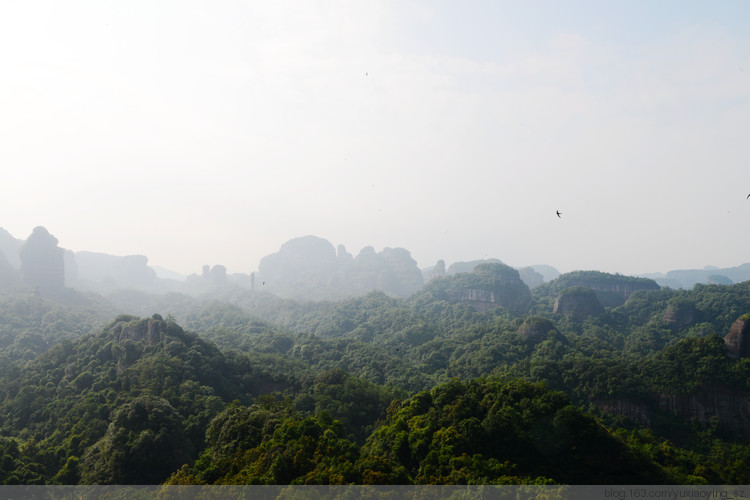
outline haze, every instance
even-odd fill
[[[248,272],[288,239],[313,233],[355,253],[365,246],[407,248],[420,265],[494,257],[514,266],[549,263],[563,272],[585,268],[628,274],[713,265],[725,268],[747,262],[750,179],[747,132],[750,128],[750,3],[742,1],[578,2],[381,2],[208,2],[182,0],[153,2],[7,1],[0,4],[0,160],[0,226],[23,239],[43,224],[68,250],[147,255],[150,263],[193,274],[204,264],[223,264],[232,272]]]

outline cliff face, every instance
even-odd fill
[[[727,354],[730,358],[737,359],[750,357],[750,314],[745,314],[737,319],[731,328],[729,333],[724,338],[724,343],[727,349]]]
[[[555,289],[561,290],[572,287],[585,287],[593,290],[601,304],[606,307],[616,307],[624,304],[628,297],[638,290],[659,290],[659,286],[653,279],[639,278],[595,271],[577,271],[561,275],[554,283]]]
[[[635,402],[623,399],[594,401],[602,411],[610,414],[626,416],[635,422],[645,426],[650,426],[656,412],[672,414],[683,419],[692,419],[702,422],[707,422],[715,416],[723,427],[745,438],[750,438],[750,392],[733,389],[717,384],[706,384],[690,394],[679,395],[667,394],[654,394],[651,400],[646,403],[642,402]]]
[[[665,394],[659,395],[658,402],[659,409],[686,419],[694,419],[702,422],[706,422],[713,417],[717,417],[721,425],[746,438],[750,438],[750,393],[729,388],[716,384],[707,384],[694,393],[683,395],[671,395]]]
[[[681,330],[697,322],[698,312],[694,304],[690,303],[670,303],[663,315],[662,319],[674,330]]]
[[[478,310],[485,310],[496,307],[497,303],[494,291],[490,290],[474,289],[465,289],[460,292],[458,300],[464,303],[471,304]]]
[[[472,273],[459,273],[454,275],[432,280],[424,289],[425,293],[430,293],[439,299],[467,304],[480,311],[495,308],[499,306],[506,308],[516,315],[527,311],[531,303],[531,294],[528,287],[520,278],[518,271],[504,264],[498,263],[484,263],[475,267]]]
[[[640,402],[635,402],[623,399],[617,399],[615,400],[596,400],[595,403],[603,412],[613,415],[624,415],[634,422],[650,428],[652,421],[652,412],[647,404]]]
[[[121,341],[125,340],[142,341],[150,345],[158,343],[162,338],[163,334],[161,326],[162,321],[152,317],[146,320],[142,320],[135,323],[130,323],[122,326],[120,330],[114,333],[116,340]]]

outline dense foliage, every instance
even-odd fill
[[[409,298],[395,298],[379,292],[336,302],[297,302],[228,285],[201,297],[120,292],[103,297],[72,292],[46,298],[24,289],[5,289],[0,299],[0,484],[152,483],[191,484],[506,483],[750,483],[750,422],[746,417],[750,390],[750,359],[730,359],[722,338],[736,320],[750,311],[750,282],[733,285],[698,285],[692,290],[651,289],[651,282],[588,272],[569,275],[509,298],[502,295],[524,284],[497,262],[475,272],[437,279]],[[610,289],[609,301],[627,289],[627,300],[584,318],[553,311],[561,293],[580,301]],[[461,290],[485,290],[502,299],[492,307],[476,307],[476,296]]]

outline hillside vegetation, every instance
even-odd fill
[[[0,415],[0,484],[297,484],[728,483],[750,483],[750,419],[750,358],[730,355],[724,337],[732,331],[734,344],[747,342],[750,282],[733,285],[698,285],[692,290],[657,289],[649,281],[599,273],[565,275],[530,292],[514,270],[499,263],[486,263],[472,273],[458,273],[436,279],[410,297],[398,298],[379,292],[336,302],[301,302],[229,285],[199,297],[178,294],[114,293],[106,297],[69,293],[46,298],[22,288],[4,290],[0,299]],[[586,309],[595,300],[601,308]]]

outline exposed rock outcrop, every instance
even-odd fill
[[[531,301],[531,294],[528,287],[520,278],[518,271],[504,264],[498,263],[484,263],[475,267],[473,273],[460,273],[442,278],[436,278],[426,285],[423,292],[433,294],[436,298],[454,302],[465,303],[480,311],[495,308],[499,306],[506,308],[516,315],[528,311]]]
[[[13,268],[7,260],[4,254],[0,251],[0,289],[5,288],[11,287],[17,282],[19,278],[17,270]]]
[[[163,322],[158,316],[146,319],[135,322],[131,322],[123,325],[114,332],[117,341],[130,340],[141,342],[151,345],[159,343],[163,337],[163,331],[162,326]]]
[[[670,301],[668,306],[662,317],[663,321],[669,325],[675,331],[684,329],[696,323],[699,313],[694,303],[682,301]]]
[[[731,327],[729,332],[724,338],[724,343],[727,349],[727,354],[730,358],[737,359],[750,357],[750,312],[738,318]]]
[[[634,422],[650,428],[652,421],[652,412],[648,405],[642,402],[635,402],[624,399],[609,400],[599,399],[593,402],[603,411],[611,415],[624,415]]]
[[[295,289],[301,290],[317,288],[326,285],[330,276],[338,267],[338,261],[336,251],[332,244],[325,239],[314,236],[306,236],[290,240],[281,246],[279,252],[263,257],[260,262],[256,280],[260,283],[264,283],[265,289],[284,295],[292,294]]]
[[[591,288],[580,286],[576,286],[564,289],[558,296],[555,301],[553,312],[555,314],[570,316],[577,321],[581,321],[591,316],[596,317],[604,313],[605,309],[599,300],[596,293]]]
[[[602,410],[610,414],[623,415],[642,425],[650,426],[656,414],[661,413],[668,413],[686,420],[693,419],[702,422],[707,422],[713,418],[717,418],[721,426],[745,438],[750,438],[750,393],[716,384],[705,384],[689,394],[654,394],[647,402],[635,402],[623,399],[595,401],[596,405]]]
[[[551,283],[553,289],[562,290],[566,288],[580,286],[590,288],[595,292],[600,303],[606,307],[616,307],[624,304],[630,295],[639,290],[659,290],[659,286],[654,280],[601,272],[597,271],[577,271],[564,274]]]
[[[658,406],[660,410],[674,414],[684,419],[693,419],[703,422],[707,422],[713,417],[717,418],[722,426],[746,438],[750,437],[750,393],[725,387],[717,384],[706,384],[697,391],[686,395],[675,395],[661,394],[658,399]]]

